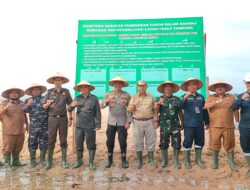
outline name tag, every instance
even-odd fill
[[[195,111],[198,115],[200,112],[200,110],[198,106],[195,107]]]

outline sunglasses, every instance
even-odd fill
[[[249,84],[250,84],[250,81],[244,83]]]

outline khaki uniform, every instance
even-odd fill
[[[232,106],[235,100],[233,95],[226,94],[222,99],[222,103],[217,104],[213,107],[209,109],[208,110],[210,122],[209,121],[210,142],[210,148],[213,150],[219,150],[221,147],[221,140],[223,137],[223,146],[227,152],[231,152],[233,151],[235,146],[234,125],[234,116]],[[221,98],[216,95],[210,95],[206,101],[206,105],[208,105],[215,102],[215,101],[220,99]]]
[[[3,131],[3,154],[16,154],[18,155],[21,151],[23,147],[25,136],[25,130],[24,125],[26,120],[26,116],[23,110],[24,104],[24,103],[19,100],[17,101],[12,103],[12,107],[8,108],[5,113],[0,116],[0,119],[2,123]],[[5,101],[0,104],[0,110],[4,108],[8,103],[10,101]]]
[[[132,97],[128,106],[128,107],[127,111],[132,112],[133,118],[133,137],[136,151],[142,151],[144,147],[144,135],[145,137],[145,141],[147,148],[148,151],[154,151],[156,143],[157,136],[156,134],[156,130],[154,127],[154,123],[153,119],[154,113],[154,97],[150,94],[147,93],[146,95],[141,95],[137,94]],[[137,106],[135,108],[134,104],[135,102],[139,102]]]

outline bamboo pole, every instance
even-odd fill
[[[74,109],[72,112],[73,121],[72,122],[72,153],[73,153],[77,152],[75,150],[75,131],[76,117],[76,112]]]

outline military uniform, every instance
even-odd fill
[[[173,149],[173,153],[174,157],[173,161],[176,168],[179,169],[180,165],[178,161],[178,158],[181,146],[181,129],[179,117],[182,119],[181,105],[181,101],[178,97],[171,95],[176,92],[180,89],[179,85],[176,84],[170,81],[165,81],[164,83],[160,84],[157,88],[158,92],[162,93],[163,95],[157,98],[155,102],[156,102],[155,106],[158,112],[158,123],[160,127],[160,144],[159,146],[161,150],[162,156],[162,160],[161,167],[165,168],[168,164],[168,151],[170,140],[170,136],[171,138],[171,142]],[[166,92],[165,90],[166,87]]]
[[[164,95],[160,97],[164,99],[164,103],[159,105],[159,116],[160,136],[160,146],[159,144],[160,149],[166,149],[169,147],[170,139],[170,135],[171,137],[171,141],[172,147],[176,149],[180,149],[181,147],[181,140],[180,123],[178,115],[179,115],[181,100],[177,97],[175,96],[167,97]],[[158,100],[159,99],[155,100],[158,101]]]
[[[30,106],[27,105],[28,98],[25,102],[25,104],[24,111],[29,114],[30,124],[29,128],[29,132],[28,147],[30,151],[36,151],[38,148],[38,144],[41,151],[46,151],[48,146],[48,111],[43,108],[42,106],[43,96],[39,96],[37,97],[31,97],[32,101],[33,99],[33,104]]]

